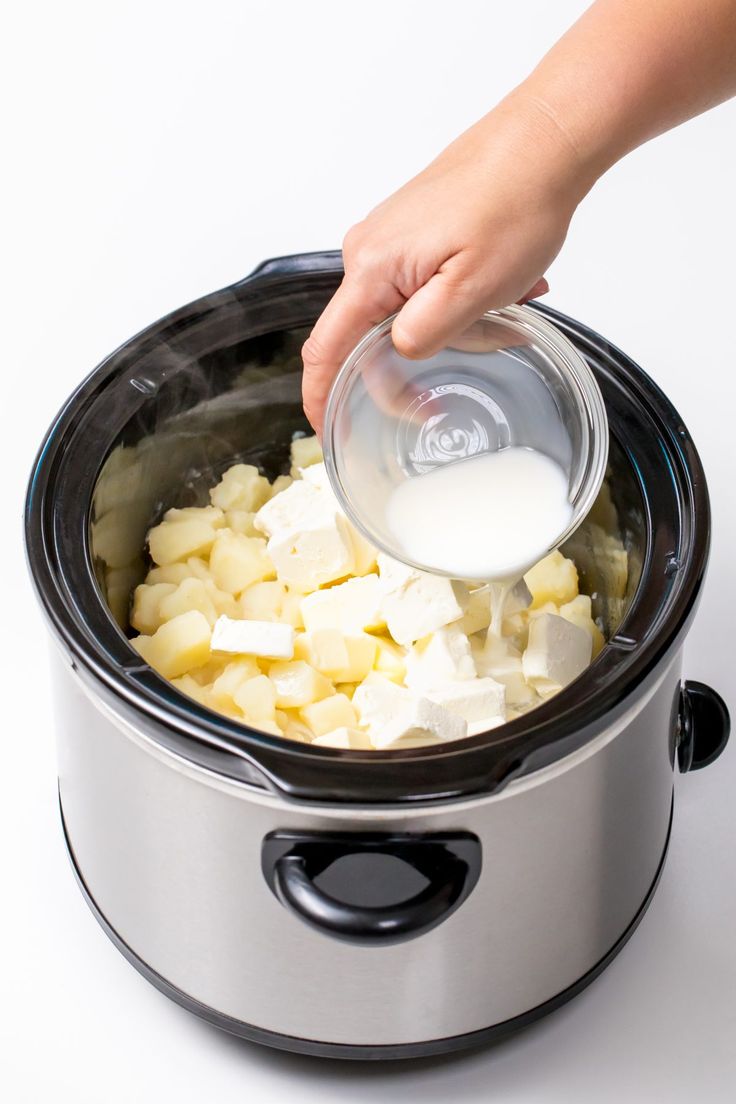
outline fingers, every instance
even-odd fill
[[[458,336],[487,310],[502,305],[492,301],[492,292],[485,290],[479,291],[453,277],[453,273],[442,271],[436,274],[406,302],[394,322],[392,330],[393,342],[400,354],[410,359],[422,359],[432,356]],[[540,278],[518,302],[523,304],[549,290],[546,279]]]
[[[343,362],[367,331],[398,309],[405,299],[392,284],[378,277],[357,279],[346,276],[342,283],[316,323],[302,350],[304,367],[303,386],[303,399],[305,412],[316,433],[321,434],[325,406],[331,384]]]

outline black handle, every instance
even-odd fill
[[[478,838],[468,833],[400,835],[354,833],[344,834],[282,831],[268,834],[262,848],[262,866],[267,882],[281,903],[311,926],[335,938],[364,945],[387,945],[410,939],[434,928],[458,908],[476,885],[481,870],[481,847]],[[423,880],[427,883],[415,892],[407,891],[406,884]],[[329,876],[329,890],[317,884],[321,875]],[[365,861],[368,855],[373,857],[368,868]]]
[[[333,251],[322,251],[284,256],[265,260],[255,267],[251,273],[234,286],[240,286],[258,280],[294,276],[304,274],[312,275],[316,272],[342,272],[343,268],[342,253],[338,250]]]
[[[687,681],[682,684],[679,708],[679,728],[678,763],[681,773],[701,769],[709,765],[719,757],[728,742],[730,731],[730,719],[727,706],[719,694],[707,685],[696,681]]]

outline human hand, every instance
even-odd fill
[[[563,244],[572,214],[591,183],[566,137],[534,102],[521,102],[513,95],[448,147],[431,165],[380,205],[347,233],[343,247],[345,274],[343,282],[317,322],[302,351],[304,366],[303,394],[305,411],[316,431],[320,433],[329,388],[342,362],[366,331],[398,310],[391,334],[399,353],[414,360],[432,355],[487,310],[542,294],[548,289],[543,274]]]

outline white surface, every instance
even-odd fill
[[[45,631],[27,585],[20,547],[21,498],[33,454],[52,415],[78,381],[112,348],[165,311],[243,275],[265,256],[338,245],[344,230],[516,82],[585,4],[574,2],[343,2],[55,4],[27,1],[5,16],[0,69],[5,114],[2,222],[3,402],[0,442],[8,505],[3,538],[3,769],[0,775],[0,831],[5,891],[0,924],[4,963],[0,1009],[0,1093],[14,1102],[255,1101],[498,1101],[504,1104],[731,1102],[736,1071],[736,884],[732,843],[736,829],[736,752],[732,746],[713,768],[679,780],[675,828],[666,872],[652,907],[630,945],[594,986],[551,1018],[497,1048],[450,1060],[369,1068],[301,1059],[242,1044],[196,1021],[146,985],[105,939],[76,889],[64,854],[56,811],[52,711],[43,645]],[[716,328],[732,318],[736,104],[728,105],[634,154],[593,192],[574,223],[565,251],[550,273],[550,302],[595,327],[640,361],[679,407],[703,455],[716,516],[710,577],[686,654],[686,675],[711,681],[735,704],[733,642],[727,626],[734,615],[733,560],[736,526],[733,474],[734,339]]]

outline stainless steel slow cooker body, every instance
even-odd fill
[[[269,261],[246,280],[179,310],[130,340],[96,370],[61,410],[39,454],[29,486],[25,528],[30,569],[53,633],[61,811],[70,855],[85,897],[111,938],[144,975],[175,1000],[229,1031],[285,1049],[346,1057],[403,1057],[475,1045],[529,1022],[571,997],[599,973],[632,933],[655,889],[666,851],[672,813],[673,771],[705,766],[719,755],[728,737],[728,715],[719,696],[699,683],[681,683],[681,650],[708,560],[709,516],[704,474],[686,429],[665,396],[628,358],[586,328],[544,308],[587,358],[603,390],[611,429],[609,490],[570,545],[610,640],[589,671],[550,703],[498,730],[446,747],[371,755],[296,745],[234,724],[186,699],[142,663],[124,635],[128,596],[146,569],[141,554],[145,531],[164,506],[198,503],[218,472],[236,457],[260,463],[272,476],[286,464],[292,433],[307,429],[300,406],[300,342],[341,279],[340,254],[322,253]],[[628,575],[622,584],[617,546],[628,550]]]

